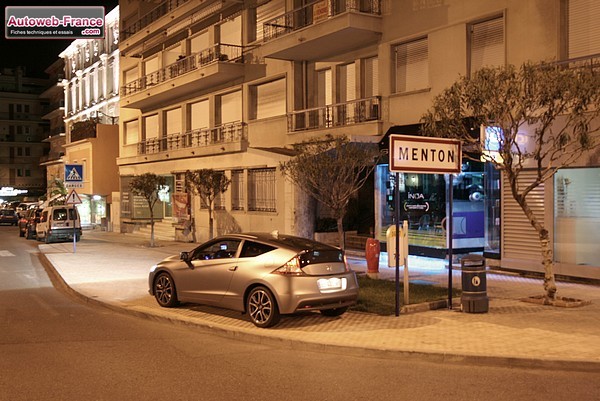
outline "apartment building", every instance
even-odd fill
[[[49,80],[28,76],[23,67],[15,68],[3,68],[0,72],[0,187],[7,196],[2,199],[10,201],[28,199],[35,200],[45,194],[46,183],[45,169],[39,166],[40,160],[47,151],[48,145],[42,141],[47,133],[48,122],[41,119],[47,108],[47,102],[38,96],[49,86]]]
[[[40,158],[40,165],[45,168],[47,181],[46,186],[46,197],[50,199],[54,180],[63,180],[64,176],[64,163],[63,158],[65,151],[64,146],[66,142],[66,133],[64,121],[64,92],[62,84],[64,77],[64,59],[58,59],[44,70],[52,84],[40,95],[40,99],[45,99],[47,103],[46,112],[41,118],[49,122],[43,141],[49,144],[49,152]]]
[[[194,215],[198,240],[206,239],[208,219],[199,202],[186,194],[182,175],[187,169],[212,168],[226,172],[233,184],[218,202],[217,226],[219,232],[238,230],[278,230],[304,235],[310,234],[314,219],[303,193],[283,178],[278,163],[290,157],[289,144],[330,134],[346,135],[356,141],[384,143],[389,133],[418,134],[418,123],[436,95],[460,77],[483,67],[546,60],[571,63],[577,60],[596,60],[600,50],[600,33],[595,29],[600,7],[592,0],[341,0],[201,1],[169,0],[157,4],[134,0],[121,5],[121,111],[118,166],[121,180],[121,222],[130,227],[146,217],[142,205],[130,194],[128,184],[131,177],[149,171],[166,176],[169,184],[162,192],[161,217],[173,226],[173,237],[182,231],[181,225]],[[485,163],[468,162],[454,180],[454,248],[461,252],[482,251],[504,268],[541,271],[538,239],[507,191],[501,175]],[[599,238],[598,159],[584,154],[576,168],[565,170],[538,190],[536,209],[553,234],[558,274],[600,278],[598,252],[588,238]],[[443,224],[448,212],[445,197],[449,179],[443,175],[401,174],[398,183],[385,163],[378,166],[368,189],[360,193],[356,214],[366,218],[367,224],[357,229],[384,241],[387,228],[392,224],[393,187],[400,186],[403,215],[411,225],[411,253],[444,257],[449,240]],[[566,190],[555,190],[558,182],[574,182],[568,210],[564,207]],[[418,205],[428,204],[427,213]],[[569,229],[569,236],[557,235]]]
[[[64,179],[64,164],[81,164],[83,168],[83,186],[75,189],[83,202],[78,207],[83,225],[92,226],[104,224],[108,226],[111,216],[112,195],[119,192],[119,179],[116,161],[119,150],[118,140],[119,98],[119,8],[117,7],[105,15],[105,37],[101,39],[76,39],[59,56],[64,62],[64,77],[62,84],[64,95],[64,109],[65,139],[61,179]]]

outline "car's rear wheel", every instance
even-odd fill
[[[256,287],[249,293],[246,303],[246,309],[252,323],[258,327],[263,328],[271,327],[278,323],[280,319],[280,315],[276,301],[272,293],[266,287]]]
[[[320,310],[321,314],[325,315],[323,316],[334,317],[340,316],[343,314],[348,310],[348,307],[339,307],[341,308],[328,309]]]
[[[162,272],[164,273],[160,273],[154,281],[154,292],[155,298],[160,306],[165,307],[174,307],[178,305],[178,300],[176,292],[175,284],[171,276],[167,273]]]

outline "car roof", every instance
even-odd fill
[[[284,248],[296,251],[313,250],[326,250],[339,251],[340,249],[336,247],[305,238],[281,233],[276,231],[272,232],[259,232],[237,233],[225,235],[215,238],[216,242],[220,239],[234,238],[257,241],[272,245],[280,248]]]

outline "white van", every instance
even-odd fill
[[[36,234],[38,240],[43,240],[47,243],[58,241],[62,241],[73,240],[73,235],[78,242],[82,235],[80,218],[75,206],[71,205],[60,205],[48,207],[43,209],[40,219],[36,226]]]

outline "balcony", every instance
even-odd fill
[[[122,106],[143,109],[148,109],[166,103],[171,103],[177,99],[188,97],[208,88],[238,79],[244,76],[249,68],[265,68],[257,64],[244,64],[244,47],[235,45],[217,44],[198,53],[183,58],[172,64],[121,87],[121,98]]]
[[[595,54],[593,55],[585,56],[556,62],[557,65],[565,67],[572,69],[581,68],[588,68],[594,70],[600,70],[600,54]]]
[[[288,113],[288,132],[292,133],[310,130],[315,130],[330,129],[338,127],[347,127],[353,125],[365,123],[374,123],[376,128],[374,132],[364,132],[363,135],[375,135],[379,134],[378,124],[381,119],[381,101],[379,97],[368,98],[330,105],[322,107],[296,111]],[[361,130],[364,131],[364,126],[361,126]]]
[[[296,61],[325,59],[333,55],[340,54],[359,48],[375,44],[379,41],[382,32],[381,19],[381,5],[380,0],[320,0],[267,21],[263,24],[264,43],[261,48],[265,57]]]
[[[165,0],[140,18],[130,23],[121,30],[120,34],[122,38],[119,45],[122,54],[140,54],[143,50],[152,47],[170,37],[188,29],[193,25],[201,24],[208,19],[221,13],[231,7],[241,8],[244,3],[237,0]]]
[[[241,122],[235,122],[211,128],[205,128],[188,131],[184,133],[171,135],[160,138],[152,138],[144,140],[138,143],[138,155],[150,155],[170,152],[172,158],[183,157],[188,157],[192,155],[200,156],[221,153],[241,151],[242,145],[247,139],[246,125]],[[169,157],[168,153],[165,157]]]

